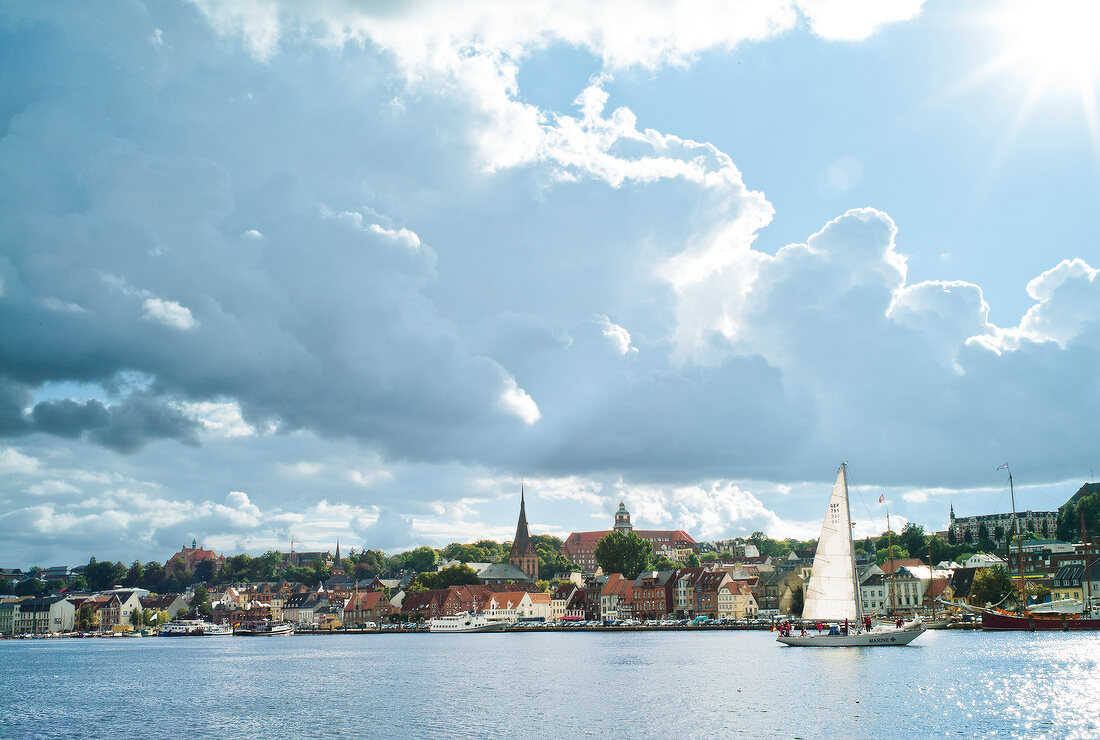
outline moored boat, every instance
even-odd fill
[[[178,619],[161,626],[157,634],[162,637],[195,637],[228,636],[233,634],[232,626],[216,624],[199,619]]]
[[[458,614],[430,619],[428,623],[429,632],[440,633],[504,632],[506,628],[507,622],[487,619],[484,615],[463,612]]]
[[[981,623],[983,631],[1100,631],[1100,619],[1066,614],[1034,614],[1014,615],[992,610],[986,610],[981,613]]]
[[[233,631],[233,634],[239,636],[268,636],[289,635],[294,633],[294,624],[286,622],[274,622],[266,620],[261,622],[250,624],[241,624],[236,626]]]

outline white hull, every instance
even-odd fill
[[[859,647],[902,646],[907,645],[923,632],[923,628],[911,629],[839,635],[817,634],[802,636],[777,637],[777,641],[792,647]]]
[[[234,634],[238,636],[268,636],[291,635],[294,631],[294,626],[289,623],[264,623],[246,627],[239,627],[234,630]]]
[[[215,624],[199,620],[178,620],[163,624],[156,634],[162,637],[200,637],[231,636],[233,631],[231,626]]]
[[[483,616],[473,616],[466,614],[453,615],[429,620],[429,632],[436,633],[469,633],[492,632],[504,632],[507,626],[505,621],[489,621]]]

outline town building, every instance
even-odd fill
[[[139,597],[139,602],[142,609],[146,611],[152,611],[165,616],[170,620],[175,618],[178,612],[182,610],[186,611],[188,606],[182,595],[169,593],[162,595],[151,595],[143,597]]]
[[[599,602],[599,618],[606,621],[625,619],[633,616],[632,602],[633,598],[633,582],[617,572],[608,575],[600,591]]]
[[[198,563],[207,562],[212,562],[212,573],[216,574],[225,563],[226,558],[211,550],[197,546],[197,541],[193,540],[191,547],[183,547],[165,563],[165,577],[169,577],[177,573],[193,574]]]
[[[383,590],[354,593],[347,601],[344,606],[344,621],[346,625],[354,626],[371,622],[380,624],[391,614],[396,610],[388,601]]]
[[[13,634],[42,634],[68,632],[73,630],[75,619],[74,605],[63,596],[58,595],[37,598],[25,599],[19,602],[19,608],[13,615]]]
[[[756,617],[758,613],[758,605],[750,587],[743,582],[731,581],[723,584],[718,588],[717,599],[718,607],[716,616],[720,619],[751,619]]]
[[[954,543],[961,544],[977,543],[982,539],[989,539],[999,546],[1004,546],[1006,539],[1013,534],[1014,517],[1020,532],[1033,532],[1044,538],[1054,535],[1057,527],[1057,511],[1029,511],[1017,512],[1014,516],[1012,512],[961,517],[956,517],[952,504],[950,508],[948,533],[954,537]]]
[[[642,619],[662,619],[674,612],[674,596],[677,571],[671,570],[663,571],[643,571],[635,580],[633,586],[633,613],[635,618]]]
[[[686,556],[698,551],[699,546],[689,534],[682,530],[637,530],[632,527],[629,513],[622,501],[620,505],[614,516],[613,529],[597,531],[571,533],[563,543],[562,552],[569,560],[582,568],[585,573],[595,573],[599,567],[594,554],[597,543],[611,531],[632,532],[652,545],[655,557],[665,556],[673,560],[682,561]]]

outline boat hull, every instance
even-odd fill
[[[270,636],[291,635],[294,631],[293,624],[283,623],[281,624],[264,624],[249,626],[244,626],[235,628],[233,634],[237,636]]]
[[[1054,616],[1020,616],[1004,614],[993,612],[983,612],[981,616],[982,630],[987,631],[1100,631],[1100,619],[1088,618],[1077,618]]]
[[[841,635],[820,634],[801,636],[794,635],[777,637],[777,641],[792,647],[871,647],[904,646],[909,644],[922,633],[924,629],[911,629]]]

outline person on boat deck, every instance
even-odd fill
[[[818,621],[816,625],[817,629],[817,632],[820,634],[822,630],[823,626],[822,622]]]
[[[846,618],[843,625],[842,634],[844,635],[848,635],[849,633],[849,623],[847,618]]]
[[[899,618],[896,619],[896,627],[900,629],[903,625],[903,619],[899,617]]]
[[[863,622],[866,631],[871,631],[872,627],[872,621],[870,616],[864,616]]]
[[[829,636],[840,636],[840,627],[836,624],[832,624],[829,628]]]

